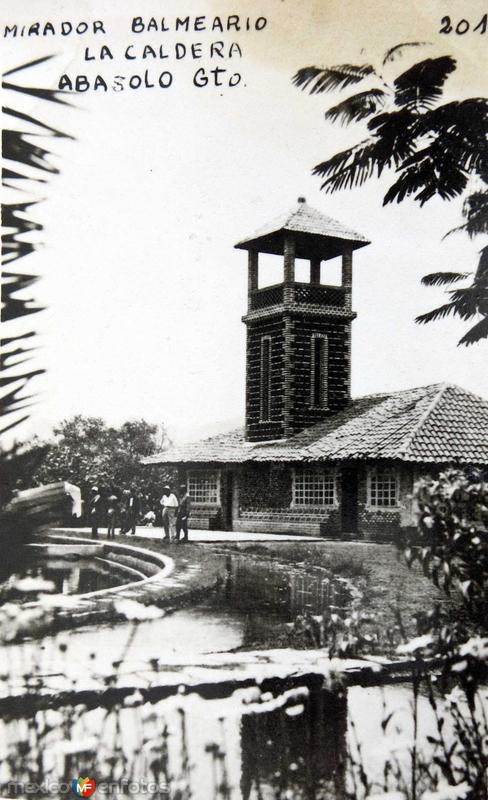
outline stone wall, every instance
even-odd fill
[[[342,538],[340,466],[337,468],[336,489],[336,505],[319,508],[302,508],[292,507],[292,466],[285,464],[257,464],[244,468],[240,476],[240,504],[239,516],[233,520],[233,530],[240,531],[279,533],[320,536],[327,538]],[[398,508],[375,509],[368,505],[368,474],[373,465],[358,464],[358,539],[373,540],[390,540],[408,528],[413,529],[410,495],[413,487],[414,471],[409,465],[399,464],[394,468],[398,471],[400,491],[400,504]]]
[[[230,465],[215,469],[220,472],[220,504],[212,506],[193,504],[190,526],[195,529],[212,530],[231,529],[238,532],[279,533],[337,538],[342,538],[340,465],[336,467],[336,494],[334,506],[316,507],[292,507],[292,465],[282,463],[256,464],[249,465]],[[410,495],[417,472],[413,466],[399,463],[394,468],[398,471],[400,491],[400,505],[396,508],[373,509],[368,502],[368,475],[374,465],[358,464],[358,539],[382,541],[392,539],[409,529],[413,530],[414,522],[412,515]],[[236,490],[232,493],[228,487],[229,473],[232,473]]]

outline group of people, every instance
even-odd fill
[[[98,538],[99,529],[105,522],[107,529],[107,539],[114,539],[117,526],[121,535],[131,534],[135,536],[136,526],[140,521],[144,524],[152,526],[156,520],[156,512],[151,509],[145,512],[140,520],[142,511],[140,498],[134,486],[121,492],[113,491],[105,494],[96,486],[92,486],[89,504],[89,512],[92,534],[92,538]],[[186,485],[182,484],[178,496],[169,485],[164,486],[160,503],[162,515],[163,540],[170,542],[188,542],[188,526],[191,507],[191,500],[188,494]]]

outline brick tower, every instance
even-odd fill
[[[356,315],[352,310],[352,255],[354,250],[369,244],[365,238],[307,205],[304,198],[298,198],[298,207],[235,246],[248,251],[248,313],[242,318],[247,327],[246,417],[246,439],[253,442],[286,438],[320,421],[343,408],[350,400],[351,324]],[[283,256],[283,281],[276,285],[258,289],[259,253]],[[321,283],[321,262],[338,256],[342,257],[342,286],[329,286]],[[310,282],[300,283],[295,280],[295,258],[305,259],[310,262]]]

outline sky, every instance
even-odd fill
[[[104,417],[111,425],[139,417],[165,425],[179,442],[237,424],[244,414],[245,356],[246,254],[232,246],[305,196],[308,203],[368,237],[372,244],[355,254],[353,306],[359,316],[353,324],[352,396],[449,380],[488,398],[487,342],[467,349],[456,347],[466,325],[456,319],[419,327],[414,316],[446,301],[442,290],[421,287],[420,276],[439,269],[474,270],[483,240],[470,241],[465,235],[442,236],[460,223],[460,202],[433,201],[421,209],[413,201],[384,208],[381,201],[388,181],[372,182],[357,190],[329,195],[320,191],[320,180],[310,173],[315,164],[358,140],[361,130],[326,124],[323,111],[338,98],[299,92],[290,81],[298,68],[312,64],[379,62],[384,51],[400,42],[419,41],[430,43],[392,65],[392,73],[422,57],[453,54],[459,67],[448,83],[447,98],[487,95],[486,36],[471,31],[485,11],[481,2],[397,2],[254,0],[173,0],[115,4],[106,0],[48,2],[41,4],[22,0],[1,6],[1,26],[50,22],[103,20],[107,34],[2,38],[1,57],[3,70],[51,53],[56,58],[26,73],[22,80],[55,89],[61,75],[118,75],[174,73],[170,88],[75,94],[73,108],[51,106],[23,97],[21,107],[76,138],[51,142],[58,174],[44,187],[35,218],[44,224],[43,246],[20,266],[43,277],[35,287],[36,299],[47,310],[31,318],[41,335],[34,364],[48,370],[31,385],[39,394],[30,420],[16,431],[16,437],[49,436],[54,424],[77,413]],[[131,32],[132,16],[172,20],[177,16],[226,15],[268,19],[260,32]],[[214,68],[207,55],[211,41],[238,42],[244,55],[225,61],[226,77],[238,71],[243,79],[236,87],[193,86],[192,77],[198,67]],[[131,42],[139,55],[146,44],[167,47],[168,59],[125,61],[123,51]],[[202,60],[174,59],[174,43],[202,43]],[[467,16],[471,29],[464,35],[438,33],[446,13],[455,21]],[[113,59],[84,62],[85,46],[93,56],[103,43],[111,48]]]

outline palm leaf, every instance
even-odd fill
[[[439,139],[431,142],[428,146],[404,159],[400,167],[401,173],[399,178],[390,188],[385,195],[384,205],[395,201],[400,202],[411,195],[422,205],[435,196],[450,200],[460,195],[467,185],[468,174],[448,147],[444,147],[443,141]]]
[[[488,316],[486,316],[473,326],[460,340],[458,344],[468,346],[488,337]]]
[[[62,137],[66,135],[34,117],[10,107],[4,107],[3,113],[26,125],[25,130],[18,130],[14,127],[4,126],[2,141],[4,158],[6,163],[2,170],[2,181],[4,186],[12,188],[8,181],[14,180],[20,184],[15,189],[22,189],[23,182],[34,180],[45,183],[46,174],[56,174],[59,170],[49,163],[50,150],[39,144],[39,137]],[[28,371],[24,365],[30,359],[33,348],[24,345],[24,340],[36,336],[33,331],[24,332],[18,327],[16,335],[4,337],[0,343],[2,351],[0,386],[1,410],[2,417],[13,415],[14,419],[3,425],[1,432],[5,433],[26,420],[28,415],[18,413],[32,406],[34,395],[24,393],[31,380],[45,373],[43,368]],[[8,232],[2,238],[2,253],[5,263],[12,264],[38,249],[38,239],[31,237],[26,240],[23,235],[42,231],[43,226],[32,218],[32,210],[41,198],[37,198],[26,202],[2,203],[2,214],[4,226]],[[42,310],[39,306],[34,305],[33,300],[17,297],[17,293],[23,291],[37,280],[36,276],[19,272],[4,272],[2,321],[7,324]],[[4,79],[50,60],[50,55],[35,60],[10,70],[3,75],[2,89],[25,94],[50,102],[65,103],[57,90],[21,86]],[[36,137],[33,144],[32,137]]]
[[[382,64],[385,65],[390,62],[393,62],[397,57],[401,57],[406,49],[412,47],[418,47],[430,44],[426,42],[407,42],[398,44],[386,51]]]
[[[401,107],[414,107],[427,109],[432,106],[442,94],[442,88],[447,78],[456,68],[456,61],[450,56],[445,56],[434,59],[426,59],[416,64],[394,80],[395,94],[395,104]]]
[[[449,233],[459,230],[464,230],[471,237],[483,233],[488,233],[488,190],[473,193],[465,198],[463,205],[463,215],[467,222],[450,232]]]
[[[423,324],[437,320],[442,319],[448,316],[456,311],[456,304],[452,301],[428,312],[416,317],[415,322],[421,324]]]
[[[488,275],[488,246],[486,246],[481,249],[479,262],[477,267],[475,280],[478,282],[484,278]]]
[[[438,272],[425,275],[421,280],[422,285],[427,286],[441,286],[450,285],[465,279],[472,273],[463,273],[449,272]]]
[[[350,85],[361,82],[366,77],[374,72],[374,68],[370,65],[357,66],[346,64],[325,68],[320,68],[313,66],[306,67],[301,69],[293,76],[292,81],[296,87],[303,90],[308,89],[311,94],[327,92],[336,89],[343,89]]]
[[[382,145],[381,141],[372,139],[363,141],[359,145],[337,154],[328,160],[316,166],[313,170],[313,174],[325,177],[322,187],[327,193],[362,185],[375,174],[379,177],[385,165],[385,155],[379,152]]]
[[[358,121],[368,117],[377,112],[381,108],[385,106],[387,95],[382,89],[373,89],[358,93],[350,97],[328,110],[325,114],[325,118],[334,122],[339,120],[341,124],[346,125],[353,121]]]
[[[456,306],[455,313],[463,319],[466,320],[474,316],[479,310],[480,295],[476,283],[471,286],[466,288],[456,289],[449,292],[451,300]]]

